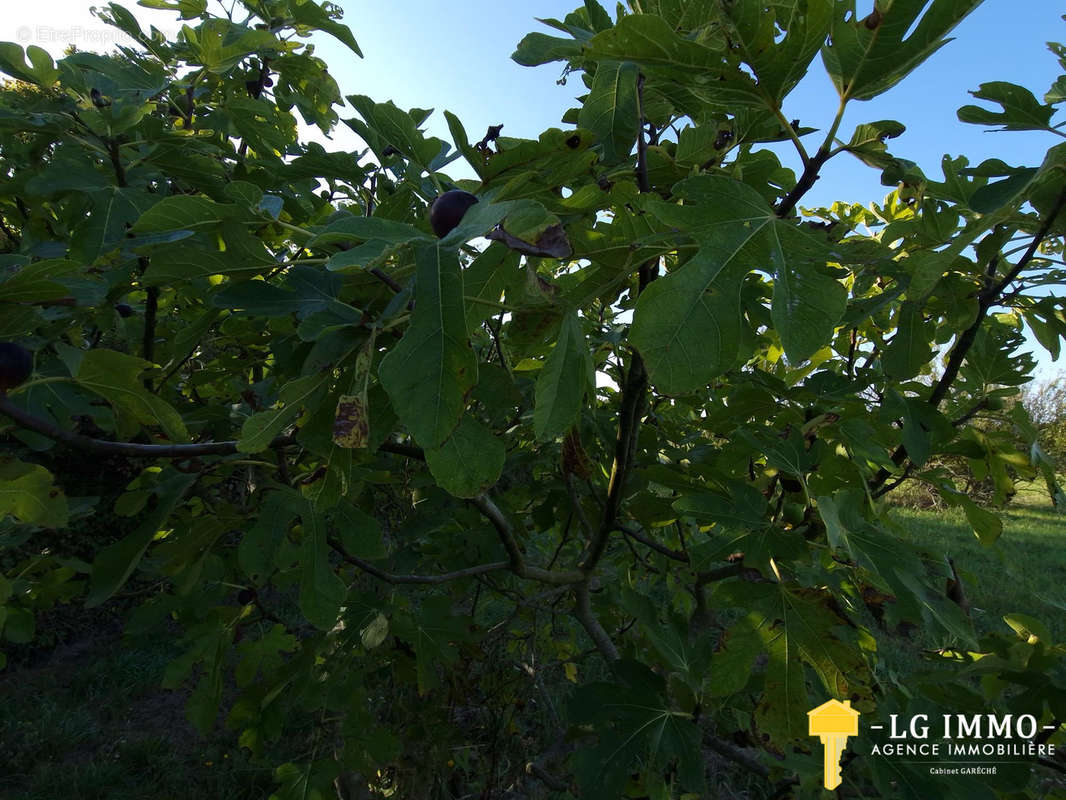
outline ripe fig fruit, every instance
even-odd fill
[[[114,306],[114,310],[123,318],[127,318],[134,315],[135,312],[131,306],[125,303],[119,303]]]
[[[31,353],[19,344],[10,342],[0,342],[0,393],[4,393],[8,390],[21,384],[32,374],[33,360]]]
[[[445,192],[436,198],[430,208],[430,224],[435,234],[441,239],[458,225],[469,208],[480,201],[472,193],[456,189]]]

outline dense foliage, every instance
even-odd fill
[[[113,2],[98,13],[141,43],[111,56],[75,51],[55,63],[41,48],[0,43],[0,69],[13,79],[0,98],[0,337],[33,351],[33,376],[0,397],[7,444],[0,465],[0,545],[30,554],[0,575],[0,622],[8,642],[31,640],[36,610],[76,600],[98,607],[135,580],[143,593],[131,627],[181,626],[185,653],[167,670],[167,686],[193,686],[188,715],[204,731],[223,719],[252,753],[300,731],[277,774],[277,798],[386,793],[403,797],[702,797],[747,770],[762,796],[815,793],[822,777],[821,745],[807,735],[806,711],[833,696],[871,717],[914,711],[1028,712],[1052,727],[1066,719],[1066,650],[1024,613],[980,637],[944,588],[950,565],[885,515],[886,496],[905,480],[921,481],[964,512],[980,541],[994,547],[1002,525],[935,467],[937,456],[962,456],[989,476],[1001,501],[1017,476],[1043,479],[1059,503],[1066,502],[1022,404],[1007,403],[1030,378],[1033,360],[1019,355],[1024,324],[1056,356],[1066,329],[1058,255],[1066,227],[1066,145],[1052,146],[1040,165],[945,157],[939,179],[889,151],[903,124],[881,119],[840,131],[844,108],[887,92],[931,55],[980,0],[885,0],[863,18],[847,0],[633,0],[613,17],[594,0],[520,42],[513,58],[526,66],[556,61],[588,87],[578,106],[534,141],[472,133],[446,111],[452,145],[422,131],[431,111],[348,96],[365,152],[334,152],[298,140],[298,121],[331,131],[343,98],[306,36],[319,30],[360,51],[330,5],[307,0],[239,0],[229,14],[211,15],[204,0],[141,0],[186,20],[172,42]],[[1033,774],[1025,759],[989,777],[939,781],[920,766],[864,756],[869,743],[852,742],[843,775],[851,797],[1024,797]],[[984,83],[958,115],[963,122],[1063,136],[1050,120],[1066,95],[1066,75],[1040,100],[1020,85]],[[799,206],[827,160],[848,154],[879,170],[890,191],[883,205]],[[823,133],[785,119],[781,103],[819,56],[841,100]],[[878,653],[877,638],[915,625],[935,651],[927,675],[901,675]],[[459,187],[479,198],[441,239],[430,231],[427,208],[439,193]],[[63,552],[57,530],[108,519],[96,553]],[[796,176],[765,144],[791,141],[805,166]],[[99,470],[99,495],[71,493],[84,471]],[[973,421],[998,412],[1013,426],[994,436]],[[455,181],[443,170],[461,158],[477,178]]]

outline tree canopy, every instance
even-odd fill
[[[1066,96],[1066,74],[1039,99],[1025,86],[985,82],[958,114],[961,123],[1049,134],[1041,164],[945,157],[941,176],[890,152],[902,122],[876,119],[842,131],[844,108],[890,91],[935,52],[979,0],[881,0],[861,19],[852,0],[632,0],[612,14],[594,0],[519,42],[512,58],[523,66],[557,62],[586,87],[576,106],[534,140],[471,131],[445,110],[451,142],[425,134],[430,111],[342,93],[307,36],[329,35],[361,54],[334,5],[313,0],[240,0],[218,15],[202,0],[141,0],[185,21],[173,42],[114,2],[97,13],[139,42],[109,55],[74,51],[55,62],[42,48],[0,42],[0,69],[13,80],[0,94],[0,337],[33,353],[33,376],[0,394],[0,546],[36,548],[0,581],[0,623],[8,642],[30,641],[37,611],[63,601],[104,605],[132,583],[146,588],[129,624],[138,631],[178,623],[185,651],[167,670],[167,686],[193,686],[188,715],[204,731],[224,721],[252,752],[312,728],[277,771],[278,799],[390,791],[401,797],[503,796],[507,785],[524,797],[700,797],[720,770],[747,770],[778,796],[817,791],[822,779],[821,745],[808,735],[806,712],[829,698],[846,699],[865,716],[950,712],[1030,714],[1053,729],[1066,719],[1066,652],[1024,608],[1000,632],[980,633],[943,588],[954,568],[887,515],[892,490],[920,480],[963,511],[981,543],[994,546],[1002,521],[959,489],[936,457],[960,455],[991,477],[1001,503],[1019,479],[1042,479],[1059,505],[1066,500],[1022,403],[1006,404],[1032,378],[1023,325],[1057,358],[1066,326],[1061,298],[1066,152],[1053,117]],[[877,758],[852,741],[843,774],[852,797],[1012,797],[1032,779],[1030,758],[991,775],[941,782],[920,765]],[[891,189],[883,203],[805,209],[803,199],[829,158],[858,157]],[[784,118],[781,103],[809,69],[825,69],[840,97],[839,113],[810,129]],[[922,675],[898,675],[876,646],[901,626],[916,626],[939,647]],[[88,559],[49,546],[57,530],[103,517],[114,521]],[[479,198],[441,239],[427,220],[432,199],[456,187]],[[328,131],[343,121],[366,147],[342,153],[299,140],[298,121]],[[446,766],[454,742],[481,743],[500,730],[510,738]],[[790,141],[804,166],[796,175],[765,145]],[[992,436],[976,422],[999,413],[1015,435]],[[98,471],[103,491],[81,494],[78,471]],[[447,170],[462,159],[477,178],[453,180]]]

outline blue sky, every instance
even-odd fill
[[[578,75],[558,86],[562,67],[557,63],[534,68],[521,67],[509,59],[517,43],[528,31],[552,32],[535,18],[566,16],[581,0],[467,0],[449,4],[424,0],[391,0],[387,3],[358,0],[338,0],[366,58],[360,59],[330,37],[316,37],[316,52],[328,63],[344,94],[366,94],[379,101],[392,100],[402,107],[435,108],[428,127],[432,134],[451,140],[441,112],[449,109],[462,120],[473,141],[481,137],[488,125],[504,123],[504,135],[533,138],[546,128],[560,125],[560,117],[585,90]],[[894,154],[915,160],[931,177],[939,178],[941,156],[965,154],[973,164],[994,156],[1013,164],[1037,164],[1058,136],[1027,132],[992,132],[958,122],[955,109],[974,100],[967,92],[985,81],[1004,80],[1026,86],[1040,99],[1060,71],[1045,42],[1066,40],[1066,23],[1059,17],[1066,9],[1057,0],[987,0],[954,31],[954,39],[889,93],[872,101],[851,103],[839,135],[847,139],[857,123],[893,118],[907,125],[907,132],[891,143]],[[0,40],[39,44],[58,56],[69,40],[83,49],[107,49],[109,30],[89,14],[89,4],[78,0],[36,0],[32,3],[5,4]],[[840,200],[880,202],[889,189],[880,185],[878,172],[844,154],[830,162],[802,205],[813,206]],[[836,111],[836,95],[817,58],[810,72],[785,103],[785,116],[824,130]],[[173,35],[179,27],[170,13],[134,8],[138,17]],[[334,136],[333,147],[354,150],[361,145],[343,124]],[[794,168],[797,160],[786,146],[778,152]],[[857,0],[860,16],[872,8],[873,0]],[[448,168],[454,176],[465,177],[460,161]],[[1036,348],[1044,372],[1049,358]],[[810,150],[820,142],[820,134],[812,134]]]

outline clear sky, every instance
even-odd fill
[[[451,140],[441,112],[449,109],[462,120],[472,140],[480,139],[488,125],[503,123],[505,136],[535,137],[547,127],[560,125],[560,116],[585,89],[578,75],[560,86],[561,64],[524,68],[509,60],[516,44],[529,31],[553,32],[535,18],[561,17],[581,4],[579,0],[463,0],[449,4],[431,0],[338,0],[366,58],[361,60],[330,37],[316,37],[316,52],[328,63],[344,94],[366,94],[381,102],[390,99],[402,107],[436,108],[428,126],[432,135]],[[941,156],[966,154],[973,164],[994,156],[1013,164],[1037,165],[1047,147],[1058,142],[1059,136],[1028,132],[991,132],[958,122],[955,109],[974,100],[967,92],[990,80],[1003,80],[1026,86],[1040,99],[1061,70],[1045,42],[1066,40],[1065,6],[1056,0],[987,0],[954,30],[954,39],[888,94],[872,101],[852,103],[840,131],[845,139],[857,123],[893,118],[907,125],[907,132],[891,143],[894,154],[916,161],[929,176],[939,178]],[[91,4],[74,0],[36,0],[27,4],[7,1],[0,22],[0,40],[39,44],[58,56],[69,41],[84,49],[107,49],[115,36],[88,12]],[[881,201],[888,189],[879,184],[879,174],[844,154],[830,162],[802,205],[827,204],[834,200]],[[822,130],[832,121],[837,97],[817,58],[810,73],[786,102],[785,117]],[[179,28],[171,13],[137,8],[128,3],[138,16],[172,35]],[[356,150],[360,143],[345,126],[339,127],[332,146]],[[1036,347],[1043,369],[1059,370],[1040,349]],[[781,157],[794,168],[797,162],[788,148],[781,148]],[[860,16],[873,7],[873,0],[857,0]],[[458,161],[449,170],[464,178]],[[614,0],[600,0],[613,13]],[[822,140],[816,132],[809,150]]]

